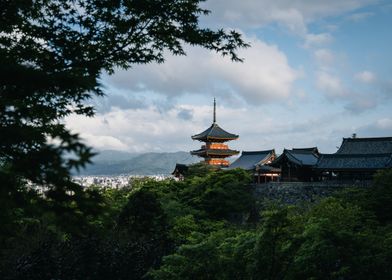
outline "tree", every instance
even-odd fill
[[[84,167],[93,155],[92,150],[84,145],[78,135],[70,132],[61,121],[70,114],[93,115],[95,109],[86,103],[94,95],[102,96],[103,92],[99,81],[100,75],[104,72],[112,74],[116,68],[128,69],[135,64],[144,64],[153,62],[162,63],[166,52],[176,55],[185,55],[184,45],[196,45],[229,57],[235,61],[240,61],[236,51],[247,45],[236,31],[214,30],[199,27],[199,17],[210,13],[199,5],[205,0],[51,0],[5,0],[1,2],[0,17],[0,180],[3,186],[2,195],[6,196],[15,190],[20,181],[43,185],[50,190],[47,194],[48,199],[66,205],[76,201],[79,207],[85,200],[85,193],[70,180],[70,169]]]
[[[182,201],[185,205],[189,205],[200,211],[213,219],[221,220],[225,219],[242,223],[249,215],[255,204],[252,194],[252,190],[249,186],[251,178],[248,172],[239,169],[229,170],[211,172],[207,173],[204,177],[195,176],[185,180],[186,187],[182,192],[180,196]]]

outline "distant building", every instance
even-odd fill
[[[193,155],[196,155],[203,158],[206,163],[210,165],[225,167],[229,166],[229,161],[225,158],[235,155],[239,153],[239,151],[229,149],[228,145],[224,144],[224,143],[229,141],[238,139],[239,136],[228,132],[222,129],[216,122],[216,102],[214,98],[213,117],[213,123],[209,128],[202,132],[198,134],[192,136],[192,140],[197,140],[205,143],[200,149],[189,152]]]
[[[392,137],[360,138],[352,137],[354,138],[343,138],[343,142],[337,152],[333,154],[322,154],[315,168],[315,169],[319,171],[324,179],[335,180],[371,180],[376,171],[381,169],[392,168]]]
[[[181,181],[184,180],[185,176],[185,174],[188,170],[188,166],[184,164],[179,164],[177,163],[174,170],[171,174],[176,178]]]
[[[232,169],[239,168],[246,170],[253,173],[254,178],[255,183],[262,183],[272,181],[277,181],[280,173],[280,169],[268,166],[271,162],[275,160],[276,156],[274,148],[273,150],[257,151],[243,151],[240,157],[230,165],[228,169]]]
[[[317,147],[310,148],[295,148],[291,150],[284,149],[283,153],[271,163],[271,166],[281,169],[280,181],[316,181],[319,179],[317,173],[313,169],[317,163],[319,158],[319,153]]]

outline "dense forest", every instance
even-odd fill
[[[17,200],[0,202],[1,228],[1,254],[0,279],[392,279],[392,170],[381,172],[376,176],[373,187],[365,189],[349,189],[314,203],[306,203],[299,206],[281,205],[273,201],[261,203],[255,200],[249,186],[250,176],[243,170],[217,171],[197,165],[190,169],[186,181],[167,180],[155,181],[147,179],[130,182],[132,187],[117,189],[93,187],[85,191],[96,201],[88,213],[84,213],[70,205],[58,205],[67,217],[63,219],[56,214],[56,208],[48,207],[50,201],[34,188],[21,188]]]
[[[225,28],[212,29],[199,24],[199,19],[210,14],[202,5],[205,0],[130,0],[122,1],[100,0],[1,0],[0,16],[0,279],[283,279],[392,279],[392,171],[378,173],[372,188],[348,190],[314,204],[304,204],[300,206],[279,205],[275,202],[256,201],[249,186],[250,176],[242,170],[222,171],[210,170],[204,166],[197,166],[190,170],[185,181],[178,182],[171,180],[159,181],[143,180],[133,181],[128,188],[114,189],[97,186],[85,189],[72,180],[72,170],[82,170],[91,160],[93,152],[78,135],[65,126],[64,119],[69,115],[94,116],[95,110],[90,99],[106,94],[101,78],[118,70],[125,70],[140,64],[163,63],[167,55],[186,55],[187,46],[200,47],[239,62],[238,50],[249,46],[238,31]]]

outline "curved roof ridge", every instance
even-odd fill
[[[387,140],[391,140],[392,142],[392,137],[360,137],[354,138],[350,137],[344,138],[343,136],[343,141],[374,141]]]
[[[285,150],[287,154],[288,152],[289,156],[291,156],[294,160],[299,162],[299,163],[303,164],[302,160],[298,159],[292,152],[292,150]]]
[[[369,138],[343,138],[342,143],[339,148],[336,152],[338,154],[375,154],[388,153],[392,152],[392,137],[373,137]]]
[[[242,151],[242,155],[248,155],[259,154],[263,154],[268,153],[275,152],[274,149],[269,149],[271,150],[254,151]]]
[[[392,158],[392,153],[376,153],[372,154],[366,153],[345,154],[338,153],[334,153],[332,154],[320,154],[320,158],[323,157],[380,157],[391,156]]]
[[[318,150],[317,146],[313,147],[303,148],[293,148],[291,149],[295,151],[298,150],[304,150],[304,151],[308,150],[309,151]]]
[[[220,139],[225,140],[234,140],[238,138],[239,136],[235,134],[230,133],[221,128],[217,123],[213,123],[209,128],[202,132],[198,134],[192,136],[190,137],[194,140],[206,141],[210,138]]]

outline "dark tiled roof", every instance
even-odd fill
[[[184,164],[179,164],[177,163],[173,172],[172,171],[172,175],[173,175],[177,172],[182,174],[188,170],[188,166]]]
[[[189,152],[193,155],[205,156],[214,155],[220,155],[225,156],[223,155],[230,156],[235,155],[239,153],[239,151],[228,149],[206,149],[208,150],[201,148],[203,149],[196,150]]]
[[[221,140],[226,140],[226,141],[230,140],[234,140],[238,138],[240,136],[233,134],[232,134],[222,129],[218,124],[214,123],[207,129],[199,134],[193,135],[192,138],[194,140],[204,141]]]
[[[377,138],[344,138],[341,146],[336,153],[339,154],[381,154],[392,153],[392,137],[381,137]]]
[[[256,169],[262,173],[280,173],[281,171],[281,169],[280,168],[276,168],[268,165],[260,165],[259,167],[258,165]]]
[[[292,151],[307,151],[312,152],[316,154],[319,154],[318,148],[316,147],[311,147],[309,148],[293,148]]]
[[[307,148],[303,149],[294,149],[290,150],[284,149],[283,153],[271,164],[277,166],[284,158],[286,158],[290,161],[298,165],[301,165],[312,166],[316,164],[318,160],[318,154],[314,153],[313,150],[315,148]]]
[[[240,157],[230,165],[229,169],[240,168],[247,170],[253,170],[256,166],[256,165],[269,158],[270,155],[275,154],[275,150],[268,150],[264,151],[243,151]]]
[[[392,153],[388,154],[327,154],[321,155],[320,159],[316,166],[317,169],[328,170],[349,170],[356,169],[354,170],[379,169],[388,168],[392,167]]]

